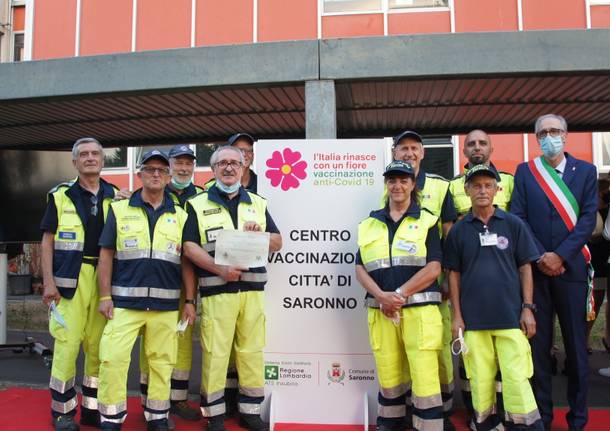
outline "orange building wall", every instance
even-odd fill
[[[592,140],[592,134],[587,132],[588,133],[568,133],[566,141],[565,151],[569,152],[574,157],[593,163]],[[538,143],[534,134],[528,134],[528,142],[529,158],[531,159],[542,154]]]
[[[222,0],[221,2],[216,0],[197,0],[196,28],[196,46],[209,45],[236,44],[251,43],[253,40],[253,4],[252,0]]]
[[[447,11],[439,12],[426,12],[404,13],[392,13],[388,14],[388,35],[414,34],[435,33],[447,33],[451,31],[450,13]]]
[[[12,23],[13,31],[23,31],[25,28],[25,6],[21,6],[17,7],[13,7],[12,12]]]
[[[195,172],[194,177],[194,181],[195,185],[202,187],[208,181],[213,177],[213,175],[212,171],[206,171],[202,172]]]
[[[604,6],[592,6],[590,11],[591,15],[591,28],[610,28],[610,5]]]
[[[292,40],[313,39],[317,39],[317,0],[302,0],[298,1],[274,0],[258,0],[258,42],[273,41]]]
[[[352,37],[365,36],[383,36],[383,14],[360,14],[358,15],[349,15],[327,16],[322,16],[322,38],[328,38]]]
[[[534,30],[567,29],[586,28],[586,5],[584,0],[565,0],[561,1],[553,0],[522,0],[523,26],[524,30]]]
[[[74,56],[76,23],[76,0],[38,0],[34,2],[34,25],[32,58],[36,60]]]
[[[493,148],[491,159],[497,169],[514,174],[516,168],[519,163],[523,162],[523,134],[492,134],[490,137]],[[463,166],[468,162],[463,154],[463,148],[465,135],[459,135],[459,147],[460,163],[459,168],[461,173]]]
[[[115,174],[108,172],[102,174],[102,178],[107,181],[114,185],[120,189],[126,188],[127,190],[129,187],[129,174]]]
[[[132,2],[123,0],[82,0],[81,7],[80,48],[80,55],[95,55],[126,52],[131,52],[132,24]]]
[[[475,0],[459,1],[454,1],[455,9],[455,32],[503,31],[518,31],[518,17],[517,0]],[[534,1],[541,2],[539,0]]]
[[[136,47],[136,51],[189,47],[191,34],[191,0],[138,0]]]

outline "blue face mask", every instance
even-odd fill
[[[171,181],[172,187],[176,189],[177,190],[182,190],[186,188],[191,184],[191,180],[188,181],[183,183],[178,181],[173,177],[172,177]]]
[[[562,151],[564,146],[563,139],[561,136],[553,137],[547,134],[540,142],[541,149],[544,155],[548,157],[552,158],[558,155]]]
[[[231,194],[237,192],[239,189],[241,185],[239,181],[238,181],[234,184],[231,186],[226,185],[220,181],[216,179],[216,185],[218,189],[227,194]]]

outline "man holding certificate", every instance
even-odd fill
[[[263,292],[267,277],[265,266],[269,252],[278,251],[282,244],[280,233],[267,210],[265,199],[244,189],[241,185],[244,161],[243,153],[239,149],[229,146],[222,146],[213,153],[210,160],[216,182],[207,191],[189,200],[187,205],[188,217],[184,232],[183,254],[194,263],[199,281],[199,288],[202,302],[201,341],[203,353],[201,393],[201,413],[208,418],[208,431],[224,431],[225,401],[224,396],[227,369],[232,346],[234,347],[239,378],[239,407],[241,425],[253,431],[264,431],[270,428],[260,419],[260,407],[264,397],[263,352],[265,334],[264,299]]]

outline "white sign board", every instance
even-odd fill
[[[284,423],[363,424],[365,418],[365,397],[368,392],[370,407],[376,406],[377,384],[374,362],[368,340],[367,313],[364,304],[364,291],[355,278],[355,263],[358,223],[367,217],[371,210],[378,208],[383,190],[383,173],[387,145],[383,139],[373,140],[262,140],[256,143],[258,193],[267,199],[270,213],[282,233],[283,249],[269,256],[269,281],[266,288],[266,331],[265,372],[267,395],[273,393],[272,421]]]

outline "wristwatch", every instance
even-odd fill
[[[536,304],[532,303],[522,303],[522,309],[529,309],[533,311],[534,312],[538,311],[537,310]]]
[[[396,293],[402,298],[406,300],[407,298],[403,293],[400,287],[398,288],[394,291]]]
[[[185,304],[189,304],[196,305],[196,299],[185,299]]]

